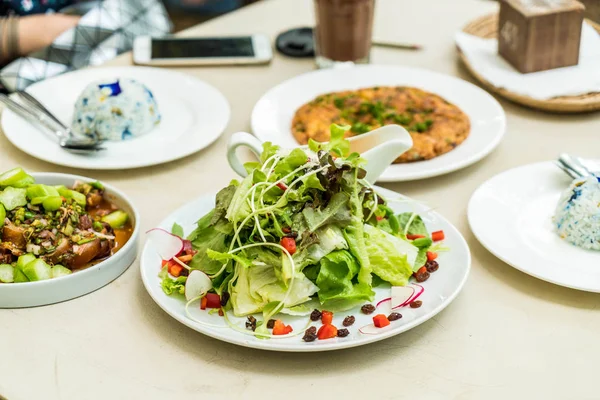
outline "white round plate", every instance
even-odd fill
[[[183,324],[210,337],[243,346],[275,351],[306,352],[324,351],[354,347],[382,340],[406,331],[428,320],[447,307],[459,293],[467,279],[471,263],[470,251],[464,239],[455,227],[437,213],[429,211],[425,206],[415,203],[404,203],[398,206],[394,203],[390,205],[398,212],[415,210],[423,217],[430,230],[444,229],[446,237],[445,243],[451,248],[450,252],[440,254],[439,259],[440,268],[423,284],[425,291],[420,298],[423,302],[422,307],[417,309],[406,307],[399,310],[404,318],[394,322],[376,335],[366,335],[358,332],[359,328],[372,323],[372,316],[364,315],[357,309],[334,315],[333,324],[341,328],[344,317],[353,314],[356,318],[355,324],[348,328],[351,334],[345,338],[337,338],[309,343],[302,342],[302,335],[280,339],[257,339],[250,335],[239,332],[227,326],[222,318],[200,310],[197,302],[189,306],[193,317],[211,324],[220,324],[222,329],[198,323],[187,317],[185,311],[185,298],[176,296],[168,296],[162,291],[158,274],[161,268],[161,259],[150,243],[146,242],[141,256],[141,271],[142,279],[147,291],[158,305],[171,316]],[[214,207],[214,194],[198,198],[179,209],[164,220],[158,227],[170,230],[175,221],[182,226],[186,234],[190,233],[195,227],[197,221]],[[291,324],[296,332],[303,331],[309,317],[284,317],[285,322]],[[390,288],[375,287],[376,299],[373,304],[390,296]],[[389,198],[399,198],[398,194],[382,188],[377,188],[378,192]],[[389,302],[381,305],[376,312],[390,314]],[[240,326],[246,318],[231,318]]]
[[[102,182],[105,187],[105,196],[112,202],[128,213],[134,228],[131,238],[118,252],[104,261],[86,269],[62,277],[46,280],[31,282],[20,283],[0,284],[0,308],[14,308],[46,305],[68,300],[90,293],[110,283],[128,269],[137,256],[139,232],[139,214],[130,199],[119,190],[108,184]],[[36,182],[49,185],[63,185],[69,187],[77,181],[92,182],[97,180],[75,175],[55,173],[33,173]]]
[[[299,107],[321,94],[337,91],[387,85],[416,87],[439,95],[462,109],[470,117],[471,129],[469,137],[452,151],[430,160],[411,163],[391,165],[377,181],[382,182],[392,182],[416,180],[445,174],[465,167],[478,161],[490,153],[499,143],[505,133],[506,121],[503,109],[493,97],[478,87],[460,79],[422,69],[394,66],[369,65],[340,69],[326,69],[307,73],[288,80],[269,90],[255,105],[251,120],[252,131],[262,142],[270,141],[289,149],[299,145],[291,133],[291,122],[296,111]]]
[[[492,178],[479,187],[473,194],[468,207],[468,217],[471,228],[474,234],[484,247],[501,260],[519,270],[540,279],[562,286],[592,292],[600,292],[600,252],[581,249],[561,239],[554,231],[552,220],[561,193],[568,188],[572,180],[551,162],[543,162],[511,169]]]
[[[189,75],[164,69],[141,67],[112,67],[87,69],[68,73],[32,85],[26,90],[38,99],[66,125],[70,125],[76,100],[86,86],[94,81],[109,81],[116,78],[132,78],[146,85],[154,93],[162,118],[161,123],[146,135],[121,142],[106,142],[104,146],[106,150],[91,154],[76,154],[62,149],[53,134],[29,123],[11,111],[6,109],[2,114],[2,127],[5,135],[17,148],[32,156],[54,164],[83,169],[106,170],[137,168],[164,163],[190,155],[208,146],[222,134],[228,123],[230,116],[229,104],[223,95],[214,87]]]

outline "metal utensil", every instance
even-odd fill
[[[578,158],[565,153],[561,153],[559,157],[558,161],[565,166],[570,169],[574,171],[581,177],[586,177],[594,174],[589,170],[586,166],[581,163]]]
[[[573,179],[576,179],[581,178],[581,175],[580,175],[576,172],[565,165],[559,161],[555,160],[557,161],[554,161],[554,164]]]
[[[54,133],[59,140],[59,145],[68,150],[78,152],[86,152],[104,150],[101,146],[101,141],[94,138],[78,138],[74,137],[70,129],[63,124],[55,117],[44,108],[40,109],[33,103],[28,102],[28,108],[5,95],[0,93],[0,102],[6,106],[12,111],[19,115],[27,121],[49,130]]]

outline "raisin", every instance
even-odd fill
[[[347,316],[343,321],[343,326],[347,326],[346,327],[353,325],[355,321],[355,317],[353,316]]]
[[[430,260],[432,261],[427,261],[427,263],[425,265],[426,268],[429,273],[432,273],[438,270],[439,266],[439,264],[434,260]]]
[[[410,305],[411,308],[417,308],[421,307],[422,303],[422,301],[418,300],[411,302]]]
[[[349,330],[347,329],[341,329],[337,330],[337,336],[340,337],[345,337],[349,335]]]
[[[312,342],[316,340],[317,338],[317,331],[316,327],[312,326],[306,330],[302,340],[306,342]]]
[[[430,278],[430,273],[425,269],[423,270],[421,269],[415,273],[415,277],[417,281],[417,282],[421,283],[425,281]]]
[[[371,304],[366,304],[361,307],[361,311],[365,314],[371,314],[375,311],[376,307]]]
[[[227,292],[225,291],[221,293],[220,303],[222,307],[226,306],[229,300],[230,296],[231,295]]]
[[[248,316],[247,319],[246,324],[245,322],[246,329],[254,331],[256,330],[256,319],[252,316]]]
[[[310,319],[313,321],[317,321],[321,319],[322,314],[319,310],[315,309],[315,311],[314,309],[310,315]]]
[[[218,315],[220,316],[224,316],[224,313],[222,308],[221,307],[218,311]]]
[[[402,315],[399,313],[393,312],[388,316],[388,320],[390,321],[394,321],[398,320],[402,318]]]
[[[269,329],[273,329],[275,322],[275,320],[274,319],[270,319],[267,323],[267,328]]]

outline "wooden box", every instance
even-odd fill
[[[580,2],[573,0],[500,0],[500,7],[498,37],[498,53],[522,73],[533,72],[569,66],[578,64],[579,53],[584,6]]]
[[[589,19],[597,23],[600,23],[600,0],[578,0],[585,6],[585,10],[584,17]]]

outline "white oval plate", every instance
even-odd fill
[[[229,104],[223,95],[214,87],[189,75],[164,69],[141,67],[112,67],[87,69],[72,72],[31,85],[27,91],[37,98],[66,125],[70,125],[76,100],[86,86],[95,81],[126,77],[134,79],[146,85],[154,94],[162,117],[160,124],[146,135],[123,142],[106,142],[104,146],[106,150],[91,154],[76,154],[60,148],[54,135],[27,122],[8,109],[2,112],[2,128],[8,140],[25,153],[48,162],[69,167],[99,170],[125,169],[142,167],[164,163],[190,155],[208,146],[222,134],[228,123],[230,116]]]
[[[392,182],[416,180],[445,174],[465,167],[478,161],[487,155],[500,143],[506,128],[506,119],[502,107],[491,95],[474,85],[460,79],[422,69],[394,66],[369,65],[340,69],[326,69],[307,73],[288,80],[269,90],[255,105],[251,120],[252,131],[263,142],[270,141],[288,149],[299,146],[290,129],[293,116],[299,107],[321,94],[337,91],[387,85],[416,87],[439,95],[459,107],[469,116],[471,123],[471,131],[469,137],[452,151],[430,160],[411,163],[391,165],[377,181],[382,182]]]
[[[134,229],[131,238],[118,252],[104,261],[86,269],[58,278],[40,281],[20,283],[0,284],[0,308],[14,308],[46,305],[68,300],[90,293],[110,283],[128,269],[137,256],[139,233],[139,214],[130,199],[119,190],[108,184],[102,182],[106,190],[105,196],[122,209],[127,212],[131,219]],[[55,173],[33,173],[36,182],[49,185],[63,185],[70,187],[77,181],[91,182],[95,179],[74,175]]]
[[[455,227],[437,213],[428,211],[425,206],[410,202],[398,206],[394,203],[389,204],[398,212],[413,210],[422,214],[430,230],[443,229],[446,235],[445,243],[451,248],[450,252],[440,254],[439,259],[440,268],[423,284],[425,291],[420,298],[423,302],[422,307],[417,309],[406,307],[399,310],[403,316],[401,320],[396,321],[376,335],[364,335],[358,332],[358,328],[372,323],[372,316],[364,315],[357,309],[335,315],[333,324],[341,328],[344,317],[352,314],[357,318],[348,337],[306,343],[302,341],[302,335],[281,339],[257,339],[253,336],[241,333],[227,326],[221,317],[200,310],[197,302],[190,305],[193,317],[209,323],[223,325],[222,329],[198,323],[188,318],[185,313],[185,301],[183,297],[168,296],[162,291],[158,274],[161,268],[161,259],[155,251],[150,243],[146,242],[141,256],[141,271],[142,279],[147,291],[160,307],[179,322],[197,331],[214,338],[242,346],[267,350],[297,352],[313,352],[349,348],[379,341],[408,330],[430,319],[450,304],[460,291],[467,279],[471,263],[470,251],[464,239]],[[214,207],[214,194],[198,198],[179,209],[164,220],[158,227],[170,230],[174,222],[180,224],[188,235],[195,227],[196,221]],[[291,323],[296,332],[303,329],[308,321],[308,317],[285,317],[286,323]],[[389,288],[375,288],[376,296],[375,304],[380,300],[390,296],[390,292]],[[389,198],[399,198],[398,194],[382,188],[377,188],[378,192]],[[381,306],[377,311],[390,314],[389,302]],[[246,318],[233,318],[240,326]]]
[[[468,208],[468,217],[471,228],[474,234],[484,247],[501,260],[519,270],[540,279],[559,285],[585,291],[600,292],[600,252],[581,249],[559,238],[553,229],[552,218],[561,193],[568,187],[572,180],[551,162],[542,162],[512,169],[495,176],[480,186],[471,197]]]

